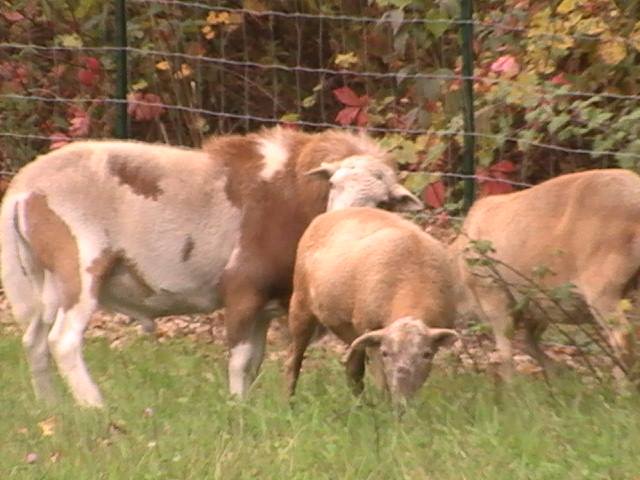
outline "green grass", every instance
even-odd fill
[[[640,399],[615,395],[609,388],[588,388],[571,375],[555,383],[553,397],[543,382],[523,378],[498,397],[488,376],[471,374],[453,376],[439,368],[416,401],[400,419],[374,391],[367,391],[365,402],[358,402],[349,394],[341,367],[333,354],[314,359],[303,373],[296,402],[291,407],[285,398],[280,363],[268,361],[248,402],[238,404],[227,398],[223,353],[211,347],[176,340],[160,346],[142,339],[121,351],[111,351],[103,341],[88,341],[86,352],[91,371],[104,392],[110,407],[104,413],[77,409],[66,395],[62,405],[46,408],[34,401],[19,340],[14,337],[3,337],[0,346],[0,479],[41,479],[395,479],[632,479],[640,477]],[[38,422],[55,415],[57,422],[54,435],[43,437]],[[24,458],[33,451],[39,459],[31,465]],[[151,416],[143,414],[148,407],[154,410]]]

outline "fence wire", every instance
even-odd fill
[[[626,127],[640,119],[639,89],[629,83],[628,91],[599,84],[591,91],[563,77],[553,52],[557,46],[581,43],[628,53],[640,45],[639,37],[612,32],[601,35],[602,25],[566,32],[557,10],[549,12],[548,29],[520,25],[507,15],[461,20],[455,8],[449,11],[435,2],[424,1],[424,8],[393,8],[394,2],[333,0],[314,10],[306,1],[230,1],[194,2],[170,0],[129,0],[127,10],[129,75],[128,118],[131,138],[198,147],[206,136],[217,133],[246,132],[274,123],[304,129],[345,128],[366,129],[395,151],[413,190],[422,191],[435,181],[446,182],[453,204],[438,200],[434,206],[455,208],[458,181],[473,178],[486,186],[501,184],[513,189],[526,188],[538,180],[560,172],[562,162],[584,162],[579,165],[635,167],[640,156],[635,127]],[[65,3],[53,0],[47,12],[17,8],[0,18],[9,28],[0,31],[0,159],[3,173],[12,172],[41,152],[75,139],[113,137],[116,106],[124,103],[113,94],[116,77],[113,40],[112,10],[107,5],[88,12],[67,12]],[[476,49],[478,60],[472,76],[461,75],[459,30],[468,23],[474,26],[476,39],[504,54]],[[477,131],[464,133],[462,128],[460,86],[465,79],[475,82]],[[475,175],[460,174],[460,145],[463,134],[476,137],[479,168]],[[537,44],[536,54],[549,54],[537,66],[544,74],[524,70],[516,61],[515,49],[531,54]],[[610,115],[606,105],[617,104],[622,114]],[[42,32],[37,35],[22,23],[30,22]],[[594,19],[583,14],[575,25]],[[42,13],[59,17],[42,21]],[[537,74],[543,81],[531,80]]]

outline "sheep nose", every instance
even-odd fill
[[[410,367],[407,365],[399,365],[397,368],[397,373],[399,377],[407,377],[410,375],[411,371]]]

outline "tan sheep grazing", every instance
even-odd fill
[[[289,325],[292,341],[286,368],[289,393],[294,394],[304,354],[318,322],[324,325],[350,346],[345,358],[348,378],[352,381],[355,394],[362,391],[365,366],[365,349],[370,347],[381,355],[381,371],[385,387],[391,394],[393,400],[408,399],[420,388],[429,374],[434,356],[440,347],[451,345],[457,338],[456,332],[450,329],[454,324],[455,308],[453,294],[454,272],[444,247],[414,224],[386,211],[372,208],[348,208],[322,214],[313,221],[303,235],[298,247],[294,277],[294,289],[289,312]]]
[[[513,374],[511,337],[516,323],[524,322],[527,351],[544,366],[550,366],[549,360],[537,343],[550,320],[577,321],[581,311],[589,318],[589,311],[608,332],[610,341],[629,368],[633,362],[633,335],[620,300],[633,295],[640,270],[640,177],[629,171],[617,169],[603,169],[565,175],[550,180],[524,191],[485,198],[475,203],[462,226],[462,233],[451,246],[451,251],[458,256],[459,270],[471,296],[477,301],[478,313],[492,326],[500,359],[502,376],[508,378]],[[571,283],[581,298],[564,306],[574,318],[569,318],[550,302],[530,302],[529,307],[514,313],[513,308],[522,296],[522,286],[528,282],[519,275],[536,278],[535,270],[544,267],[551,272],[536,281],[548,289]],[[494,266],[509,286],[499,285],[487,278],[487,267],[468,265],[464,257],[477,256],[473,251],[463,254],[470,240],[489,240],[495,250],[490,256],[516,270],[519,274],[500,264]]]

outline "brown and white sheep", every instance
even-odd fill
[[[329,131],[313,134],[275,128],[244,136],[220,136],[210,139],[201,150],[135,142],[113,141],[82,141],[41,156],[18,172],[3,199],[0,221],[3,286],[16,319],[27,328],[23,340],[36,394],[48,400],[55,396],[49,360],[52,356],[79,404],[101,407],[103,397],[86,369],[82,353],[83,332],[97,307],[105,307],[149,322],[162,315],[208,312],[225,305],[231,393],[244,397],[262,362],[269,319],[264,308],[272,299],[286,304],[290,295],[296,244],[308,224],[317,215],[325,211],[328,201],[338,204],[374,205],[382,203],[401,208],[420,208],[421,202],[398,183],[391,158],[369,137],[344,131]]]
[[[455,315],[453,291],[455,275],[444,247],[414,224],[386,211],[370,208],[347,208],[326,213],[314,219],[302,237],[298,247],[294,277],[294,290],[290,304],[289,325],[292,341],[286,368],[289,393],[294,394],[304,354],[318,322],[328,328],[350,346],[346,356],[346,369],[357,393],[362,390],[365,365],[365,348],[370,347],[381,354],[382,372],[386,386],[395,400],[412,396],[426,380],[438,348],[453,343],[458,336],[452,328]]]

